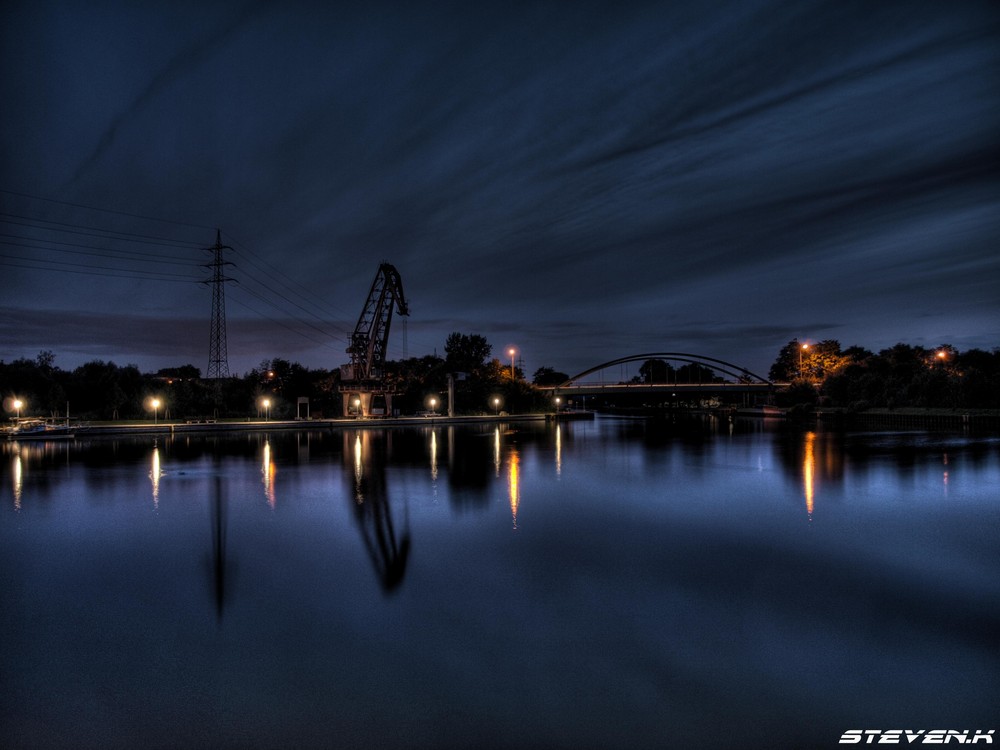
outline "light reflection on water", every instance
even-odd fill
[[[1000,443],[997,438],[919,433],[848,434],[764,428],[762,423],[672,425],[600,419],[593,423],[279,433],[151,441],[130,439],[4,445],[0,489],[0,559],[5,578],[0,618],[4,694],[0,738],[4,747],[82,746],[166,745],[215,746],[636,746],[735,747],[832,746],[844,730],[861,726],[983,726],[999,704],[1000,561],[996,553],[1000,514]]]

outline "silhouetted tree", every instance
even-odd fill
[[[544,366],[537,369],[533,376],[533,384],[540,386],[557,386],[567,381],[570,377],[565,373],[553,370],[553,368]]]

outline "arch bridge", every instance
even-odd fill
[[[739,365],[709,356],[682,352],[648,352],[619,358],[597,365],[575,375],[557,386],[545,387],[555,395],[600,395],[650,393],[670,393],[676,395],[764,394],[769,395],[782,385],[771,381]],[[705,368],[729,379],[722,382],[674,383],[667,382],[661,383],[608,382],[602,379],[597,382],[581,382],[589,376],[611,367],[634,362],[645,362],[650,360],[676,362],[699,366],[699,374]]]

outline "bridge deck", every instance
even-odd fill
[[[704,393],[769,393],[782,388],[788,384],[774,383],[728,383],[682,384],[608,383],[574,384],[567,386],[545,386],[540,389],[557,394],[613,394],[636,393],[676,393],[681,394]]]

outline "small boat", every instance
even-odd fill
[[[8,440],[50,440],[71,439],[75,438],[75,432],[79,427],[38,418],[24,418],[17,421],[6,430]]]

